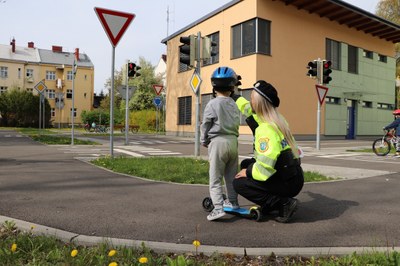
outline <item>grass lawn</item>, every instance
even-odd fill
[[[184,157],[156,157],[134,158],[120,157],[116,158],[104,157],[92,161],[92,163],[98,166],[106,168],[116,172],[145,178],[153,180],[190,184],[208,184],[209,180],[208,169],[209,171],[209,164],[207,160]],[[306,171],[305,173],[305,182],[326,181],[336,180],[335,178],[327,177],[318,173]]]

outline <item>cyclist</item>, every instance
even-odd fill
[[[400,157],[400,109],[397,109],[393,111],[393,114],[395,118],[395,120],[391,123],[383,128],[385,130],[395,129],[397,138],[396,149],[396,157]]]

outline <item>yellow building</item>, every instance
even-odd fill
[[[51,107],[51,122],[54,127],[64,127],[69,126],[72,120],[72,98],[74,90],[74,123],[82,123],[80,116],[81,112],[85,110],[92,110],[94,90],[94,67],[89,57],[85,54],[80,53],[77,47],[73,53],[68,52],[64,52],[61,46],[52,46],[51,50],[40,49],[35,47],[33,42],[29,42],[26,47],[17,46],[14,38],[9,45],[0,45],[0,93],[13,89],[26,90],[38,95],[38,91],[34,88],[38,82],[43,81],[47,88],[43,94],[48,100]],[[76,57],[77,67],[77,71],[74,80],[74,89],[72,84],[73,76],[72,66]]]
[[[194,135],[196,120],[196,96],[189,84],[194,71],[180,62],[180,37],[194,35],[208,36],[218,44],[213,49],[217,54],[208,60],[202,60],[200,75],[203,81],[200,88],[200,114],[211,97],[210,75],[218,66],[230,66],[243,78],[241,87],[243,96],[249,97],[251,87],[257,80],[264,79],[276,87],[281,99],[280,112],[286,117],[295,136],[312,137],[316,135],[318,98],[316,90],[316,81],[306,76],[308,62],[319,58],[330,60],[332,64],[332,81],[325,87],[329,89],[321,108],[321,134],[325,136],[337,136],[349,138],[380,134],[382,126],[388,123],[392,118],[391,114],[395,103],[395,72],[394,43],[400,42],[400,26],[387,21],[356,7],[339,0],[299,0],[295,1],[275,0],[234,0],[162,40],[167,46],[167,116],[166,130],[169,135]],[[252,134],[243,121],[240,134]]]

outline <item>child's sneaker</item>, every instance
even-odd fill
[[[213,209],[213,211],[207,216],[207,220],[211,221],[214,220],[218,219],[222,217],[226,214],[223,209]]]
[[[228,208],[234,210],[238,209],[241,207],[236,203],[232,203],[227,199],[225,200],[224,200],[223,204],[223,208]]]

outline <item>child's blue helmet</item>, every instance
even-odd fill
[[[215,90],[224,91],[228,91],[230,90],[238,84],[238,77],[234,70],[232,68],[226,67],[218,67],[213,73],[211,77],[211,81],[212,85]]]

